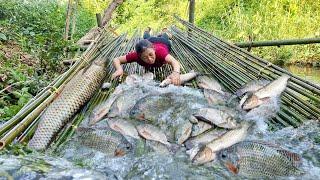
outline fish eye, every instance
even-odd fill
[[[224,152],[222,154],[221,152],[221,157],[224,158],[228,157],[227,156]]]

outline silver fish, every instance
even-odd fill
[[[203,108],[198,110],[198,112],[193,115],[200,120],[202,120],[213,124],[219,127],[227,128],[229,129],[233,129],[238,127],[238,125],[235,119],[236,115],[236,113],[232,110],[227,108],[223,109],[205,108]]]
[[[244,102],[241,107],[245,110],[249,110],[254,108],[264,103],[269,102],[270,98],[273,97],[277,97],[281,95],[281,94],[285,89],[287,85],[288,79],[291,77],[283,73],[283,75],[278,78],[262,88],[252,93],[245,97],[243,98],[247,98],[244,101]]]
[[[130,121],[121,119],[117,119],[109,118],[111,119],[107,119],[108,124],[110,128],[122,134],[123,135],[132,137],[138,139],[140,138],[138,132],[136,128]]]
[[[196,146],[204,144],[207,144],[215,139],[216,139],[222,135],[222,134],[226,133],[226,130],[224,129],[219,128],[215,128],[201,134],[195,137],[193,137],[189,139],[184,143],[187,149],[190,149]]]
[[[244,85],[234,93],[239,97],[240,97],[244,94],[248,92],[253,92],[258,90],[265,86],[269,83],[270,83],[270,81],[264,80],[254,80],[250,81]]]
[[[181,74],[180,77],[181,84],[185,84],[186,83],[197,77],[200,73],[196,72],[193,70],[189,71],[191,72],[185,74]],[[159,86],[162,87],[169,86],[167,85],[172,84],[171,79],[166,79],[162,81]]]
[[[223,94],[214,90],[208,89],[204,89],[204,96],[207,100],[210,105],[223,105],[227,104],[228,100],[230,97],[230,95],[228,95],[225,93]]]
[[[175,133],[175,139],[177,143],[178,144],[182,144],[190,137],[192,129],[192,124],[188,121],[186,121],[186,122],[179,125],[178,125],[177,129]]]
[[[203,164],[207,162],[214,160],[211,158],[215,158],[215,154],[222,149],[232,146],[232,145],[244,140],[246,137],[248,133],[248,131],[251,126],[252,125],[247,122],[243,122],[241,127],[236,129],[231,130],[222,135],[218,138],[214,140],[206,145],[202,147],[193,160],[192,160],[194,164]]]
[[[170,154],[170,152],[167,146],[160,142],[151,140],[146,140],[146,147],[150,149],[152,152],[156,152],[162,154]]]
[[[141,124],[143,125],[139,125],[135,128],[137,128],[139,135],[140,135],[144,138],[148,140],[151,140],[160,142],[166,145],[170,145],[170,143],[168,141],[166,136],[161,130],[154,126],[147,124]]]
[[[112,105],[122,92],[124,92],[124,89],[120,86],[118,86],[108,98],[108,99],[96,106],[93,110],[89,117],[89,125],[93,125],[102,120],[104,116],[106,116],[109,112]]]
[[[212,125],[202,121],[198,121],[198,122],[199,123],[193,124],[192,128],[191,137],[193,137],[197,136],[202,133],[212,128]]]
[[[95,107],[89,117],[89,125],[93,125],[102,120],[104,116],[108,113],[111,107],[114,102],[118,97],[118,96],[111,95],[105,102],[103,102]]]
[[[196,80],[197,80],[198,84],[199,87],[205,89],[209,89],[213,90],[222,94],[224,94],[224,93],[220,84],[214,79],[210,77],[206,76],[198,76]]]
[[[130,111],[131,109],[136,103],[139,100],[143,97],[146,96],[140,88],[132,87],[134,88],[130,88],[121,93],[118,97],[114,102],[111,107],[109,113],[108,111],[107,117],[113,118],[114,117],[129,118]]]

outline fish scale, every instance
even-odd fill
[[[67,83],[64,89],[54,101],[48,107],[40,118],[40,121],[37,129],[33,137],[29,143],[29,147],[39,150],[44,149],[49,145],[52,139],[67,122],[90,98],[94,94],[95,90],[99,87],[102,81],[105,76],[105,64],[101,61],[95,61],[91,66],[84,70],[79,71],[75,77],[71,81]]]
[[[299,155],[295,153],[290,152],[274,145],[269,145],[266,143],[261,143],[253,141],[243,141],[223,150],[219,152],[218,156],[221,161],[234,173],[250,177],[271,177],[282,176],[299,175],[301,172],[298,167],[300,164],[301,159]],[[238,170],[233,170],[236,168]]]

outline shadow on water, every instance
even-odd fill
[[[293,74],[303,79],[311,82],[316,84],[320,86],[320,68],[318,67],[299,66],[293,65],[289,65],[291,66],[284,66],[283,68],[289,71]]]

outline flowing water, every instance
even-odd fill
[[[0,179],[93,179],[168,179],[221,179],[238,178],[223,167],[218,161],[201,166],[196,166],[192,164],[182,149],[172,155],[153,153],[142,154],[139,156],[128,156],[117,158],[108,158],[102,153],[98,153],[92,154],[85,159],[81,160],[73,160],[59,157],[57,154],[43,154],[35,152],[25,155],[20,155],[4,154],[0,156]],[[256,136],[250,138],[258,139],[279,144],[283,147],[291,151],[302,155],[303,159],[303,164],[302,168],[305,174],[298,177],[290,177],[290,179],[320,179],[320,129],[319,122],[313,121],[309,121],[300,127],[295,129],[289,127],[276,132],[268,133],[258,138]],[[85,156],[85,154],[80,155],[74,154],[76,156]]]
[[[219,160],[215,160],[204,165],[195,165],[191,162],[184,146],[177,148],[173,152],[158,150],[159,151],[151,150],[146,146],[147,142],[143,140],[132,141],[135,147],[134,151],[122,157],[116,157],[102,152],[71,145],[73,143],[68,143],[56,152],[52,152],[48,151],[44,153],[25,151],[21,151],[21,147],[10,151],[2,151],[0,155],[0,180],[5,179],[231,179],[242,179],[244,178],[233,174],[222,165]],[[310,120],[297,128],[288,127],[274,132],[259,132],[253,133],[246,139],[251,140],[258,140],[279,145],[283,148],[302,156],[302,165],[300,168],[304,173],[297,177],[283,177],[283,179],[320,179],[320,126],[319,121]],[[143,87],[144,92],[149,90],[147,88],[153,92],[158,91],[165,94],[165,98],[171,98],[173,103],[181,103],[179,111],[174,113],[170,105],[167,109],[166,103],[162,104],[161,101],[155,101],[157,106],[168,112],[156,112],[157,117],[162,121],[157,123],[166,122],[168,118],[176,117],[180,122],[184,111],[191,111],[196,108],[205,107],[204,97],[200,90],[187,87],[171,87],[159,90],[154,87]],[[100,121],[101,126],[104,126],[105,121]],[[171,94],[178,93],[177,97]],[[79,142],[76,138],[74,142]]]

